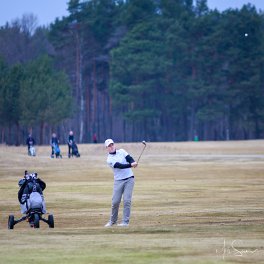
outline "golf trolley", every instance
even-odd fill
[[[36,151],[34,146],[30,146],[28,153],[29,156],[36,156]]]
[[[69,152],[68,157],[69,158],[73,157],[74,156],[78,158],[79,156],[80,158],[80,154],[78,150],[77,144],[73,141],[74,142],[69,143],[69,147],[73,148],[72,149],[72,153]]]
[[[30,209],[26,214],[26,215],[16,220],[14,217],[14,215],[9,215],[8,224],[8,229],[14,229],[14,226],[18,223],[22,222],[23,221],[28,221],[30,225],[30,227],[35,228],[39,228],[40,226],[40,220],[48,224],[50,228],[54,228],[54,218],[52,214],[48,215],[48,219],[43,218],[41,209]]]
[[[52,214],[48,215],[48,220],[41,216],[46,213],[46,207],[44,198],[43,193],[46,187],[46,183],[39,178],[38,177],[38,173],[34,172],[34,173],[29,174],[27,170],[25,170],[24,178],[20,179],[18,183],[20,189],[18,192],[18,198],[20,205],[21,209],[21,213],[25,215],[18,219],[15,219],[14,215],[9,215],[8,222],[8,229],[14,229],[14,226],[18,223],[25,221],[29,222],[30,227],[35,228],[39,228],[40,224],[39,225],[40,220],[48,224],[50,228],[54,228],[54,219]]]

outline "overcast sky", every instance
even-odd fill
[[[10,22],[17,18],[21,18],[23,14],[34,13],[38,18],[39,25],[47,25],[54,21],[56,17],[68,16],[67,6],[68,0],[0,0],[0,26],[6,25],[6,22]]]
[[[259,9],[264,10],[264,0],[207,0],[208,7],[211,9],[215,9],[215,8],[221,11],[225,10],[229,8],[241,8],[244,4],[248,4],[249,3],[253,5],[259,10]]]
[[[54,21],[56,17],[68,16],[67,5],[68,0],[0,0],[0,27],[11,21],[17,18],[21,18],[23,14],[32,13],[38,17],[39,25],[47,25]],[[210,9],[217,8],[220,12],[228,8],[241,8],[245,4],[250,3],[256,6],[257,10],[264,10],[264,0],[207,0],[208,5]]]

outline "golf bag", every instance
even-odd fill
[[[80,156],[77,145],[74,141],[72,144],[72,155],[77,156],[75,157],[80,157]]]
[[[62,158],[62,155],[61,154],[59,145],[54,143],[52,146],[53,150],[54,155],[55,153],[56,158],[60,158],[58,157]]]
[[[43,191],[46,187],[46,183],[41,180],[37,178],[37,173],[33,173],[29,175],[27,174],[26,174],[24,179],[21,179],[18,184],[20,187],[20,189],[18,193],[18,199],[20,203],[21,211],[22,215],[27,213],[31,210],[38,210],[45,215],[46,211],[46,207],[44,198],[43,193]]]
[[[29,148],[28,155],[31,156],[36,156],[36,154],[35,147],[31,145]]]
[[[33,210],[37,210],[38,211],[42,213],[40,214],[45,214],[46,212],[46,207],[43,195],[37,192],[32,192],[28,197],[24,203],[20,203],[21,212],[22,214],[26,214]]]

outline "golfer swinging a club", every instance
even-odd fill
[[[137,164],[131,156],[123,149],[116,149],[113,139],[108,139],[104,141],[108,152],[107,163],[113,170],[114,176],[114,181],[112,201],[112,207],[111,216],[109,222],[104,227],[110,227],[117,223],[119,207],[121,200],[123,194],[123,201],[124,205],[123,214],[123,221],[117,226],[126,227],[129,225],[131,206],[132,195],[134,184],[134,176],[131,167],[136,168]]]

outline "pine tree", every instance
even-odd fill
[[[70,117],[72,109],[72,105],[70,93],[70,87],[67,79],[64,73],[56,71],[53,68],[51,59],[45,55],[28,64],[26,71],[26,78],[22,83],[22,87],[20,95],[20,103],[22,111],[21,116],[21,123],[28,126],[40,125],[40,144],[43,144],[44,129],[47,124],[53,127],[58,124],[66,118]]]

